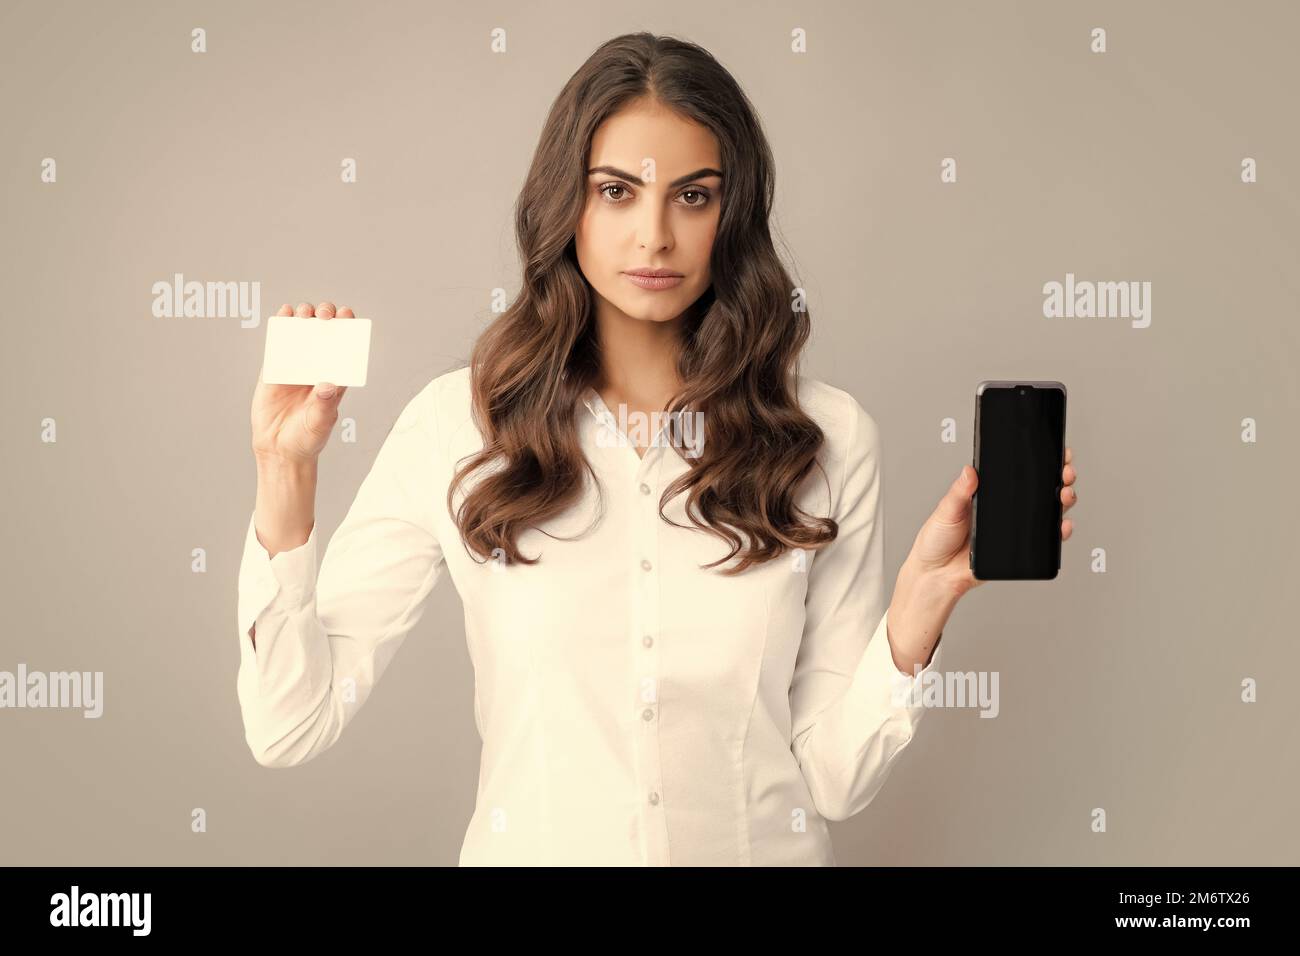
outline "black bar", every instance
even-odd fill
[[[728,869],[454,868],[198,867],[37,867],[0,869],[0,931],[7,943],[38,936],[44,941],[75,933],[80,944],[150,938],[202,942],[375,943],[399,932],[469,935],[488,945],[513,932],[539,943],[580,927],[585,933],[600,924],[619,935],[600,937],[613,945],[636,945],[637,938],[672,940],[659,934],[673,926],[719,930],[725,940],[785,931],[814,932],[810,945],[844,935],[868,948],[886,929],[919,944],[941,939],[972,942],[1106,935],[1185,940],[1195,936],[1229,943],[1245,932],[1284,929],[1296,868],[1120,867]],[[106,902],[105,922],[117,913],[117,926],[51,925],[72,922],[74,885],[79,923]],[[148,893],[148,933],[144,935],[144,896],[100,895]]]

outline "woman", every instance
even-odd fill
[[[333,745],[375,685],[446,571],[462,597],[475,680],[475,722],[484,743],[476,800],[460,864],[835,864],[826,821],[847,819],[871,801],[914,732],[922,709],[901,695],[930,667],[948,614],[975,582],[966,560],[975,470],[964,467],[914,541],[885,608],[881,442],[875,421],[848,392],[796,373],[810,321],[774,251],[769,228],[774,162],[753,109],[731,76],[703,49],[683,41],[635,33],[606,42],[568,82],[549,113],[515,215],[524,276],[519,298],[476,342],[469,366],[437,376],[403,410],[317,569],[314,506],[317,465],[346,390],[257,384],[251,417],[259,486],[241,570],[239,695],[249,747],[264,766],[300,764]],[[353,315],[326,302],[279,313],[328,320]]]

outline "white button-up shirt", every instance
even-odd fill
[[[827,820],[844,820],[873,800],[924,714],[915,686],[938,665],[939,649],[919,676],[903,674],[893,662],[887,636],[881,443],[877,424],[848,392],[801,376],[799,403],[826,434],[816,467],[796,496],[800,508],[839,522],[839,537],[821,550],[795,551],[730,578],[702,567],[728,551],[721,538],[692,528],[680,494],[664,508],[676,528],[658,517],[662,490],[691,465],[668,443],[683,430],[661,429],[642,458],[596,391],[589,388],[576,411],[583,450],[601,484],[599,494],[588,478],[579,504],[519,538],[521,553],[542,559],[534,566],[471,558],[445,505],[455,463],[483,446],[470,412],[469,369],[436,377],[404,408],[317,567],[316,528],[303,545],[270,558],[249,521],[239,580],[240,659],[237,688],[248,745],[263,766],[286,767],[311,759],[337,741],[421,617],[432,589],[446,573],[460,593],[475,681],[474,718],[483,746],[475,807],[460,853],[460,865],[508,864],[673,865],[835,865]]]

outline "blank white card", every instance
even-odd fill
[[[364,386],[366,382],[372,321],[364,318],[321,319],[313,317],[273,316],[268,318],[262,374],[262,381],[269,384],[317,385],[323,381],[342,386]]]

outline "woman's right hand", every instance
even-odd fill
[[[260,369],[251,409],[252,447],[255,457],[260,461],[300,464],[315,463],[327,443],[338,416],[338,407],[347,388],[321,382],[316,387],[304,385],[268,384],[262,381]],[[331,302],[323,302],[314,308],[308,303],[300,303],[295,311],[288,304],[282,305],[277,316],[293,316],[307,320],[332,320],[337,311]],[[355,318],[354,313],[348,308],[337,309],[338,319]]]

